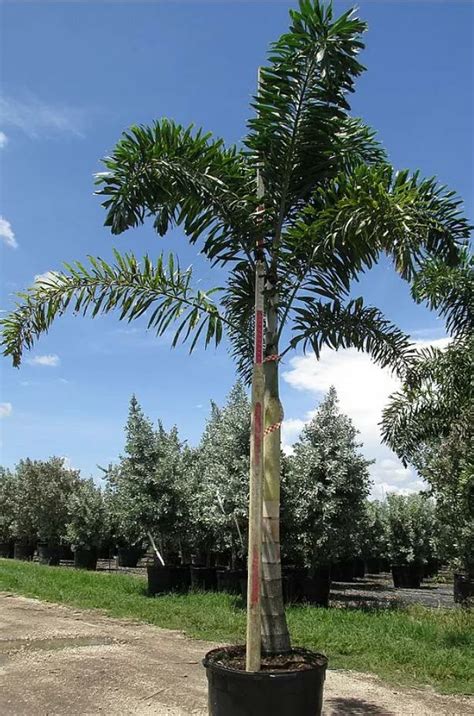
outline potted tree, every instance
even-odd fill
[[[474,592],[473,536],[474,532],[473,505],[474,483],[471,446],[473,438],[472,405],[473,401],[472,358],[474,353],[472,303],[474,288],[473,259],[466,250],[457,266],[449,268],[437,259],[430,260],[419,274],[413,286],[413,294],[418,301],[426,301],[446,319],[447,328],[453,338],[446,348],[427,348],[420,351],[405,373],[401,389],[392,396],[383,416],[383,438],[406,464],[411,463],[425,480],[436,500],[439,526],[439,542],[443,557],[454,569],[454,596],[457,601],[471,600]]]
[[[389,539],[389,552],[392,564],[391,566],[394,586],[401,588],[419,588],[424,574],[423,568],[433,553],[434,529],[434,505],[424,494],[415,494],[406,496],[391,494],[387,496]]]
[[[366,565],[366,571],[370,574],[378,574],[383,571],[388,557],[388,528],[386,503],[376,500],[372,501],[368,501],[366,507],[366,515],[363,524],[362,550]]]
[[[97,182],[107,210],[106,224],[117,234],[152,217],[157,232],[163,236],[174,224],[182,227],[193,244],[202,239],[202,252],[212,263],[221,263],[229,270],[224,289],[193,289],[191,269],[181,270],[175,256],[140,262],[132,255],[117,255],[113,265],[95,257],[54,274],[22,294],[16,310],[2,319],[4,351],[18,366],[23,351],[69,307],[94,316],[119,309],[121,320],[141,317],[151,307],[147,325],[160,335],[178,320],[174,344],[189,339],[193,349],[201,337],[206,344],[219,343],[226,329],[241,374],[252,378],[252,415],[250,476],[248,627],[245,659],[241,649],[221,649],[206,656],[212,714],[230,714],[239,709],[280,713],[316,714],[321,708],[326,657],[292,650],[283,606],[279,538],[281,404],[278,389],[279,361],[290,350],[305,344],[318,356],[323,345],[368,350],[377,361],[401,371],[413,353],[409,339],[373,307],[349,296],[351,282],[386,253],[402,277],[410,281],[429,254],[455,265],[470,228],[451,192],[406,171],[395,173],[371,130],[349,114],[348,96],[364,68],[357,60],[365,25],[350,11],[334,19],[331,4],[302,0],[299,10],[292,11],[290,29],[272,46],[267,67],[261,70],[258,96],[243,146],[226,148],[223,141],[165,119],[146,127],[134,127],[118,142]]]
[[[190,505],[193,537],[199,553],[207,553],[209,559],[216,553],[215,560],[219,560],[219,555],[223,555],[224,564],[220,565],[214,575],[209,567],[197,566],[191,568],[192,579],[195,586],[214,586],[221,590],[240,593],[242,580],[246,577],[243,560],[246,553],[250,428],[250,404],[243,385],[238,382],[231,391],[223,408],[213,405],[202,439],[195,453],[191,474],[191,492],[194,497]]]
[[[331,563],[336,564],[345,556],[350,560],[356,549],[370,483],[368,468],[370,464],[359,452],[360,445],[356,440],[357,433],[350,419],[339,411],[336,390],[332,387],[318,408],[313,418],[303,429],[301,436],[294,446],[294,453],[289,458],[289,477],[288,500],[294,507],[294,524],[298,525],[304,547],[305,558],[312,580],[307,583],[308,595],[312,594],[321,605],[327,606],[332,572]]]
[[[74,567],[84,569],[95,570],[97,566],[98,551],[105,533],[105,509],[103,496],[101,491],[94,483],[93,478],[80,480],[75,490],[70,496],[68,505],[69,509],[69,519],[66,529],[66,535],[73,548],[74,555]]]
[[[34,555],[37,542],[37,525],[35,517],[35,506],[37,499],[39,487],[33,461],[26,459],[20,461],[16,466],[14,480],[14,496],[12,529],[14,537],[14,558],[21,560],[32,560]]]
[[[35,494],[31,504],[38,543],[37,547],[39,563],[58,566],[61,556],[61,539],[64,535],[69,516],[69,499],[79,483],[79,471],[66,467],[64,458],[53,457],[46,461],[37,460],[31,461],[29,471],[31,478],[36,485]]]
[[[5,558],[9,558],[13,557],[13,528],[14,516],[15,494],[14,495],[15,483],[14,476],[11,471],[0,466],[0,557]]]

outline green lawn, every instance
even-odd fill
[[[442,693],[474,693],[474,613],[469,610],[437,610],[418,607],[394,610],[365,611],[354,609],[322,609],[295,606],[287,610],[292,639],[295,644],[323,651],[329,656],[330,667],[351,669],[375,674],[389,681],[414,686],[430,685]],[[197,593],[186,595],[170,595],[153,598],[146,597],[146,583],[142,578],[126,575],[97,573],[41,566],[36,564],[0,559],[0,589],[53,602],[88,608],[97,608],[114,617],[127,617],[167,628],[183,630],[188,636],[219,642],[242,642],[245,631],[245,615],[239,600],[227,594]]]

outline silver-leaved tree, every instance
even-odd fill
[[[67,308],[94,316],[116,310],[123,321],[147,315],[149,328],[160,334],[176,324],[174,343],[189,340],[192,350],[201,337],[206,344],[220,342],[225,331],[241,374],[249,378],[252,365],[253,308],[256,264],[264,280],[265,350],[263,358],[265,435],[264,439],[263,524],[261,603],[263,649],[268,653],[287,652],[290,646],[281,591],[279,532],[281,406],[278,387],[279,359],[297,347],[312,349],[317,358],[322,347],[366,349],[379,364],[400,369],[412,353],[409,339],[376,308],[353,296],[352,283],[385,253],[400,276],[410,282],[428,254],[454,265],[470,231],[455,195],[432,179],[422,179],[417,172],[394,171],[369,127],[350,115],[348,97],[364,68],[358,60],[365,24],[350,11],[334,18],[332,5],[315,0],[301,0],[299,8],[290,12],[290,29],[270,47],[267,65],[262,68],[247,135],[239,146],[228,146],[208,133],[162,119],[148,126],[133,127],[125,133],[105,162],[105,173],[97,179],[107,213],[105,222],[116,235],[150,220],[160,236],[177,225],[210,262],[228,270],[224,287],[205,290],[193,288],[191,270],[181,270],[177,258],[151,260],[117,253],[113,265],[91,256],[86,264],[71,264],[21,294],[16,308],[3,321],[3,350],[19,366],[22,354]],[[254,655],[251,668],[259,669],[259,655]]]

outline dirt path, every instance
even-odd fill
[[[5,716],[79,716],[106,715],[205,716],[207,695],[205,672],[201,665],[201,657],[213,644],[187,639],[181,634],[147,625],[107,618],[96,612],[82,611],[6,594],[0,594],[0,715]],[[370,676],[341,671],[328,671],[325,692],[325,716],[369,714],[373,716],[437,716],[443,714],[474,714],[474,702],[465,698],[442,697],[430,692],[392,688]]]

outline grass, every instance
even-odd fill
[[[341,668],[372,673],[390,682],[412,686],[430,686],[441,693],[474,693],[474,613],[470,610],[442,610],[419,607],[367,611],[356,609],[321,609],[293,605],[287,612],[293,643],[324,652],[328,655],[331,668]],[[218,642],[239,643],[243,641],[245,630],[245,613],[238,599],[222,593],[192,593],[188,595],[166,595],[150,599],[146,594],[146,583],[142,578],[123,574],[108,574],[79,571],[68,568],[55,568],[29,563],[0,559],[0,590],[78,607],[100,609],[110,616],[134,619],[166,628],[183,630],[190,637]]]

